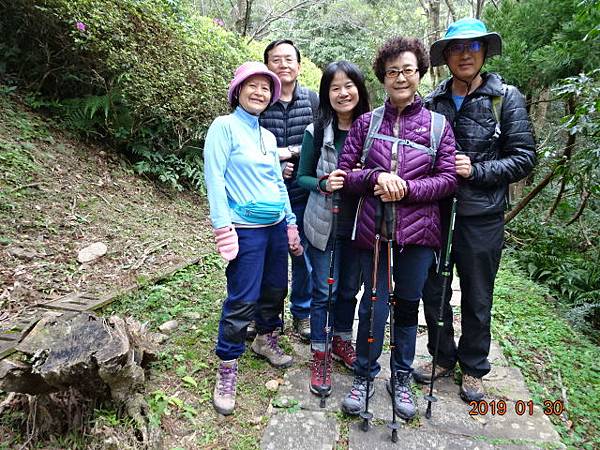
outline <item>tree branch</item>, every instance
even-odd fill
[[[255,39],[257,35],[261,33],[272,23],[284,17],[293,11],[301,7],[312,3],[316,4],[322,2],[319,0],[303,0],[298,3],[287,8],[277,15],[273,15],[269,14],[265,19],[255,30],[252,34],[247,42],[248,43]]]
[[[554,169],[549,173],[547,174],[545,178],[522,199],[515,207],[505,214],[505,224],[508,224],[520,211],[526,207],[529,202],[539,194],[550,182],[556,174],[556,169]]]
[[[584,190],[582,197],[582,200],[579,207],[577,211],[574,215],[566,224],[566,226],[568,226],[572,224],[579,219],[579,218],[582,214],[587,204],[588,200],[591,195],[591,192],[587,191]]]

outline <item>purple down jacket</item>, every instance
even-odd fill
[[[455,165],[455,140],[450,125],[446,124],[433,166],[433,157],[425,152],[406,145],[399,145],[397,153],[392,161],[392,143],[378,139],[374,140],[362,170],[351,171],[361,159],[363,147],[368,131],[371,113],[366,113],[359,117],[354,123],[347,137],[337,166],[348,174],[342,191],[361,195],[358,207],[353,236],[357,248],[372,249],[374,245],[375,233],[375,212],[376,204],[379,200],[373,193],[379,173],[383,171],[390,171],[393,163],[397,168],[396,173],[408,183],[408,195],[399,202],[393,202],[395,213],[395,241],[401,246],[412,244],[440,249],[441,243],[441,230],[438,204],[438,200],[453,193],[457,185]],[[399,138],[408,140],[430,147],[430,112],[424,108],[420,97],[415,95],[415,101],[404,109],[399,116],[397,109],[388,100],[385,104],[385,110],[379,133],[392,137],[394,125],[398,122]]]

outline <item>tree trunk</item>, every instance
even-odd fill
[[[453,4],[451,0],[445,0],[445,2],[448,8],[449,13],[453,22],[455,22],[457,19],[457,14]]]
[[[547,88],[543,88],[539,94],[537,103],[534,109],[534,122],[536,131],[540,131],[544,126],[546,122],[546,118],[549,102],[550,94],[550,90]]]
[[[429,21],[430,31],[428,34],[430,38],[429,46],[435,41],[439,39],[440,35],[440,0],[429,0],[429,3],[427,11]],[[432,79],[432,86],[436,87],[440,80],[440,73],[439,68],[430,67],[430,75]]]
[[[566,147],[562,157],[561,165],[565,167],[561,180],[559,191],[550,209],[547,214],[546,219],[550,218],[554,213],[559,205],[566,188],[567,179],[569,174],[569,165],[573,152],[574,147],[576,140],[576,134],[569,134]],[[572,96],[568,98],[566,105],[566,114],[571,115],[575,112],[575,104],[574,97]]]
[[[474,15],[476,19],[480,19],[482,14],[485,2],[485,0],[476,0]]]

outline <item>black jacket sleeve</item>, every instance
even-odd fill
[[[479,162],[473,164],[470,182],[475,185],[486,186],[494,186],[516,182],[529,174],[535,165],[536,160],[535,143],[532,126],[525,105],[525,99],[515,86],[507,85],[502,107],[500,132],[500,136],[496,142],[498,159]]]

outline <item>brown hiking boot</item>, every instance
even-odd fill
[[[427,384],[431,382],[431,376],[433,363],[434,362],[430,361],[414,369],[413,373],[412,371],[413,379],[417,382],[423,384]],[[452,375],[454,368],[449,368],[436,364],[436,366],[434,378],[436,379]]]
[[[286,368],[292,365],[293,359],[290,355],[286,355],[278,344],[278,337],[274,332],[262,335],[257,335],[251,346],[252,351],[258,355],[267,359],[271,365],[277,368]]]
[[[482,381],[482,378],[479,378],[463,373],[461,386],[460,393],[461,398],[466,402],[479,401],[483,399],[485,393],[484,388]]]
[[[311,336],[310,321],[310,317],[303,319],[293,318],[293,328],[296,333],[300,336],[303,341],[309,341]]]
[[[213,395],[213,402],[215,410],[219,413],[225,415],[229,415],[234,411],[236,393],[237,371],[237,360],[232,360],[234,361],[221,362],[218,369]]]

